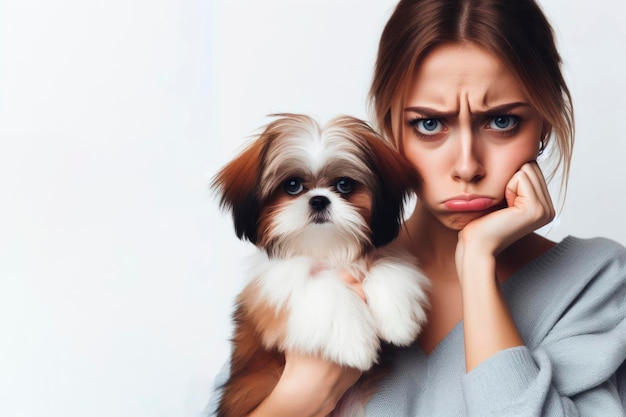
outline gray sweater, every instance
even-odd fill
[[[544,255],[530,263],[507,279],[501,287],[525,346],[501,351],[466,374],[465,367],[462,321],[427,356],[417,344],[396,351],[392,371],[367,406],[367,417],[426,416],[430,417],[483,416],[594,416],[603,417],[626,416],[626,336],[626,248],[612,241],[600,238],[586,240],[568,237]]]
[[[367,417],[414,416],[444,417],[451,416],[592,416],[603,417],[626,416],[626,367],[623,363],[626,357],[626,248],[606,239],[586,240],[568,237],[544,255],[524,267],[506,280],[502,289],[525,346],[500,351],[466,375],[463,338],[463,324],[459,323],[428,356],[417,345],[397,351],[393,372],[370,402],[367,409]]]

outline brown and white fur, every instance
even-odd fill
[[[397,236],[401,223],[405,199],[418,185],[417,175],[411,165],[380,138],[365,122],[346,116],[336,118],[322,128],[312,119],[304,115],[282,114],[271,122],[253,143],[217,174],[212,185],[221,195],[221,205],[232,212],[236,233],[239,238],[249,240],[262,250],[262,256],[253,272],[252,280],[238,296],[229,380],[224,384],[217,417],[243,417],[255,408],[272,390],[281,376],[285,360],[283,352],[289,349],[320,356],[339,364],[367,371],[378,362],[381,342],[404,346],[414,341],[426,319],[428,281],[416,267],[413,259],[389,243]],[[372,371],[365,373],[359,384],[346,395],[334,415],[360,415],[368,395],[358,388],[366,386]],[[363,302],[338,276],[346,270],[361,281],[368,302]]]

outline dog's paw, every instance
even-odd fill
[[[379,338],[396,345],[407,346],[415,340],[426,321],[426,310],[428,303],[426,291],[429,285],[429,281],[420,271],[410,264],[395,262],[381,262],[372,267],[363,283],[363,288],[367,298],[368,306],[376,322]]]
[[[366,304],[339,280],[333,271],[319,272],[315,279],[309,280],[307,284],[291,295],[287,339],[284,348],[318,355],[339,364],[363,370],[369,369],[377,360],[379,345],[377,324]]]

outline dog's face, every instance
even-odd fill
[[[270,256],[285,257],[301,255],[346,260],[352,260],[372,248],[384,245],[396,237],[399,230],[404,200],[417,185],[417,177],[411,165],[393,150],[364,122],[350,117],[335,118],[322,129],[310,117],[286,114],[270,123],[256,141],[239,156],[219,172],[212,185],[221,192],[221,204],[232,211],[238,237],[247,239],[266,250]]]

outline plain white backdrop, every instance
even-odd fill
[[[366,101],[378,37],[396,1],[322,0],[295,1],[281,0],[124,0],[88,1],[0,0],[0,413],[3,417],[60,416],[172,417],[200,415],[208,400],[213,378],[227,358],[233,297],[243,284],[251,244],[237,241],[228,216],[218,210],[216,198],[207,190],[211,178],[275,112],[306,112],[324,121],[340,112],[366,118]],[[546,233],[556,241],[569,234],[582,237],[605,236],[626,244],[626,150],[626,28],[626,3],[618,0],[541,0],[542,5],[554,24],[576,110],[577,141],[568,197],[559,218]]]

